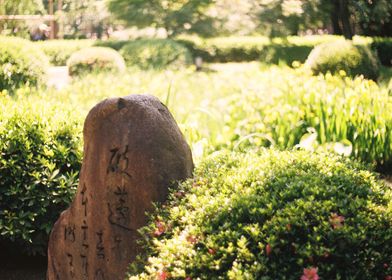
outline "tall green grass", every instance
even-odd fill
[[[65,106],[69,106],[78,117],[84,118],[91,107],[104,98],[139,93],[149,93],[157,96],[168,105],[192,147],[196,160],[213,151],[226,148],[243,150],[263,146],[271,146],[282,149],[289,149],[297,147],[330,149],[340,152],[339,147],[348,147],[342,152],[369,163],[387,164],[392,162],[392,99],[387,85],[379,86],[375,83],[360,77],[355,79],[345,77],[344,73],[334,76],[329,74],[315,77],[302,68],[295,69],[275,66],[271,67],[263,66],[257,63],[245,63],[241,64],[211,64],[209,72],[195,72],[191,68],[180,71],[142,71],[135,68],[129,68],[128,72],[122,75],[102,74],[86,76],[82,79],[76,79],[68,86],[59,91],[50,88],[19,98],[44,101],[60,102]]]

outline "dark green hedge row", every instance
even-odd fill
[[[264,37],[246,37],[218,38],[202,40],[198,38],[191,37],[178,39],[178,41],[185,45],[190,50],[194,57],[198,56],[202,57],[205,62],[236,62],[260,60],[265,63],[277,64],[281,62],[290,65],[295,61],[304,63],[314,47],[320,44],[341,39],[339,36],[333,36],[325,35],[323,36],[315,36],[276,38],[270,40]],[[392,65],[392,38],[375,38],[369,40],[372,48],[378,55],[382,64],[388,67]],[[369,38],[364,39],[360,36],[357,41],[362,45],[361,41],[365,41]]]
[[[336,38],[329,36],[327,37],[318,37],[311,40],[307,38],[300,40],[296,37],[270,39],[263,37],[248,37],[218,38],[203,40],[191,38],[180,39],[179,41],[190,49],[194,57],[198,56],[202,57],[205,62],[233,62],[252,61],[259,60],[263,62],[276,64],[282,62],[290,65],[294,61],[305,62],[308,55],[314,46],[322,42],[331,40]]]
[[[140,232],[145,241],[145,255],[132,265],[130,279],[261,279],[265,280],[284,279],[290,280],[309,279],[389,279],[392,275],[392,225],[391,190],[360,164],[331,154],[319,154],[300,151],[288,151],[260,150],[246,154],[229,152],[215,153],[201,163],[195,172],[195,176],[173,191],[167,204],[158,208],[157,213],[152,216],[150,224]]]
[[[50,230],[62,211],[67,208],[70,203],[77,186],[81,160],[81,143],[79,121],[74,120],[60,107],[43,108],[39,107],[31,107],[27,104],[18,103],[18,107],[14,103],[2,100],[0,106],[0,173],[0,248],[13,246],[14,250],[29,254],[45,254]]]
[[[190,51],[193,57],[201,56],[205,62],[236,62],[260,60],[266,63],[272,63],[276,64],[282,62],[290,65],[294,61],[304,62],[312,49],[318,44],[339,39],[341,37],[328,35],[321,36],[307,36],[303,37],[295,36],[284,38],[277,38],[271,39],[264,37],[227,37],[207,39],[202,39],[198,37],[182,37],[174,39],[179,43],[185,45]],[[53,65],[65,65],[65,61],[68,59],[72,52],[92,45],[112,48],[118,51],[127,44],[136,40],[116,40],[98,41],[94,42],[90,40],[58,40],[37,43],[50,58]],[[391,66],[392,56],[392,38],[375,38],[370,40],[372,47],[377,53],[382,63],[387,66]]]

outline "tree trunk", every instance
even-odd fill
[[[350,15],[348,5],[348,0],[339,0],[339,16],[343,33],[344,37],[347,39],[351,40],[353,36],[353,33],[352,28],[350,22]]]
[[[343,33],[339,23],[339,0],[332,0],[332,7],[330,11],[330,15],[332,26],[333,34],[338,35],[343,35]]]

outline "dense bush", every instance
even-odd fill
[[[0,91],[5,89],[11,91],[12,91],[24,85],[36,86],[42,83],[45,79],[46,72],[48,65],[48,58],[33,44],[26,40],[20,38],[0,37]]]
[[[156,69],[163,69],[167,67],[171,67],[178,68],[186,65],[192,62],[191,54],[186,47],[172,40],[166,39],[141,39],[129,43],[123,46],[120,51],[128,65],[135,65],[143,69],[147,69],[151,68]]]
[[[84,74],[93,72],[106,71],[124,71],[126,67],[123,57],[116,51],[110,48],[102,47],[88,47],[90,48],[85,48],[73,53],[67,62],[68,70],[71,76]]]
[[[392,66],[392,38],[374,38],[372,45],[372,47],[377,53],[381,63],[386,66]]]
[[[77,51],[84,48],[92,46],[93,41],[89,40],[50,40],[46,41],[40,41],[35,43],[49,58],[51,64],[55,66],[65,66],[67,61],[72,54]]]
[[[194,179],[190,179],[173,192],[168,203],[153,216],[151,223],[140,232],[145,239],[147,258],[142,258],[132,266],[132,273],[144,272],[130,279],[314,279],[346,279],[386,279],[392,275],[392,256],[390,252],[392,241],[392,217],[391,190],[360,165],[330,154],[313,154],[301,151],[293,152],[279,152],[271,150],[244,154],[223,152],[213,155],[197,168]]]
[[[377,58],[366,45],[354,45],[351,41],[345,40],[338,40],[336,41],[322,44],[314,48],[306,61],[306,65],[311,69],[314,74],[325,73],[329,72],[334,73],[338,73],[343,70],[348,75],[353,77],[358,75],[362,75],[367,78],[375,80],[379,77],[379,63]]]
[[[81,145],[79,121],[74,120],[64,108],[59,106],[30,106],[27,100],[15,103],[2,97],[0,104],[0,223],[0,247],[13,245],[15,250],[20,250],[28,254],[45,253],[50,230],[62,211],[66,209],[69,204],[76,189],[81,160]]]

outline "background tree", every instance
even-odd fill
[[[117,18],[122,20],[130,26],[135,26],[139,28],[150,27],[165,28],[169,36],[174,36],[183,33],[190,33],[194,32],[199,33],[208,32],[208,26],[210,26],[211,18],[205,12],[214,1],[215,0],[109,0],[108,6],[110,11],[114,13]]]
[[[297,35],[299,32],[311,29],[315,30],[326,27],[328,22],[329,10],[324,0],[259,0],[259,5],[261,8],[259,14],[260,29],[268,32],[270,36]]]
[[[45,12],[43,5],[42,0],[0,0],[0,15],[22,15],[41,14]],[[27,36],[28,32],[28,25],[25,21],[7,20],[0,20],[0,33],[18,34],[19,35]]]
[[[392,1],[388,0],[259,0],[261,9],[259,14],[260,26],[265,30],[269,30],[270,35],[294,35],[301,31],[309,29],[327,28],[331,29],[333,34],[342,35],[349,40],[356,34],[374,36],[392,36]]]
[[[388,0],[372,0],[368,1],[357,1],[353,2],[356,6],[356,15],[358,19],[358,23],[361,34],[371,36],[392,36],[392,1]]]

